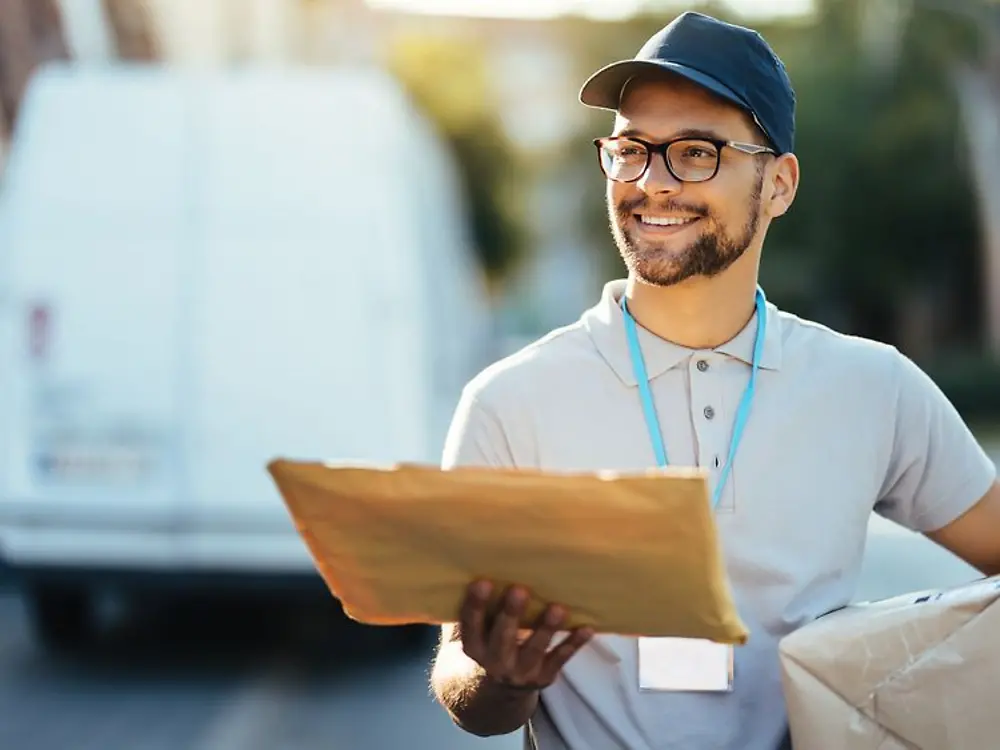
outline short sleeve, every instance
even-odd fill
[[[929,376],[907,357],[896,352],[896,401],[893,439],[887,471],[875,509],[878,513],[912,530],[925,533],[940,529],[962,515],[986,494],[996,479],[997,469],[952,404]]]
[[[499,468],[512,468],[515,464],[513,452],[498,415],[478,398],[468,387],[461,396],[446,437],[442,460],[442,468],[447,469],[464,466]]]

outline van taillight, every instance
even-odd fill
[[[48,305],[36,304],[30,309],[28,322],[29,330],[29,353],[32,360],[37,361],[43,360],[48,356],[51,333],[51,314]]]

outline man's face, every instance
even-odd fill
[[[661,153],[652,157],[648,170],[637,182],[625,183],[608,180],[607,197],[612,232],[628,271],[642,281],[657,286],[670,286],[695,276],[712,277],[726,270],[754,244],[761,228],[761,200],[767,156],[754,156],[723,148],[719,170],[714,178],[700,183],[680,182],[669,173]],[[630,135],[655,144],[694,132],[722,140],[766,145],[745,114],[701,89],[678,78],[631,84],[623,97],[613,135]],[[669,220],[685,222],[666,226],[651,223]]]

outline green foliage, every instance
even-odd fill
[[[519,200],[517,154],[504,134],[491,93],[490,74],[483,50],[473,42],[451,37],[415,34],[399,36],[390,47],[388,64],[391,70],[408,88],[415,101],[432,119],[453,150],[460,167],[478,261],[491,282],[498,283],[513,269],[524,254],[527,240],[523,207]]]
[[[960,120],[950,81],[952,62],[972,44],[967,21],[936,11],[916,10],[903,31],[898,61],[889,77],[880,77],[866,59],[857,36],[861,22],[855,2],[827,2],[821,22],[805,33],[810,43],[786,59],[799,93],[797,154],[802,164],[802,185],[793,209],[774,225],[762,271],[765,280],[785,262],[807,256],[808,294],[817,307],[799,312],[820,316],[820,306],[834,302],[847,311],[852,331],[893,341],[899,301],[908,299],[913,289],[948,288],[950,297],[967,297],[976,284],[979,242],[975,206]],[[967,331],[976,325],[974,304],[958,314],[959,327]]]
[[[937,361],[924,365],[925,369],[967,421],[996,425],[1000,423],[1000,361],[977,353],[947,357],[942,357]],[[1000,433],[989,437],[1000,438]]]

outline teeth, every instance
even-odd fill
[[[655,217],[643,215],[640,217],[641,223],[663,226],[678,226],[693,222],[694,218]]]

